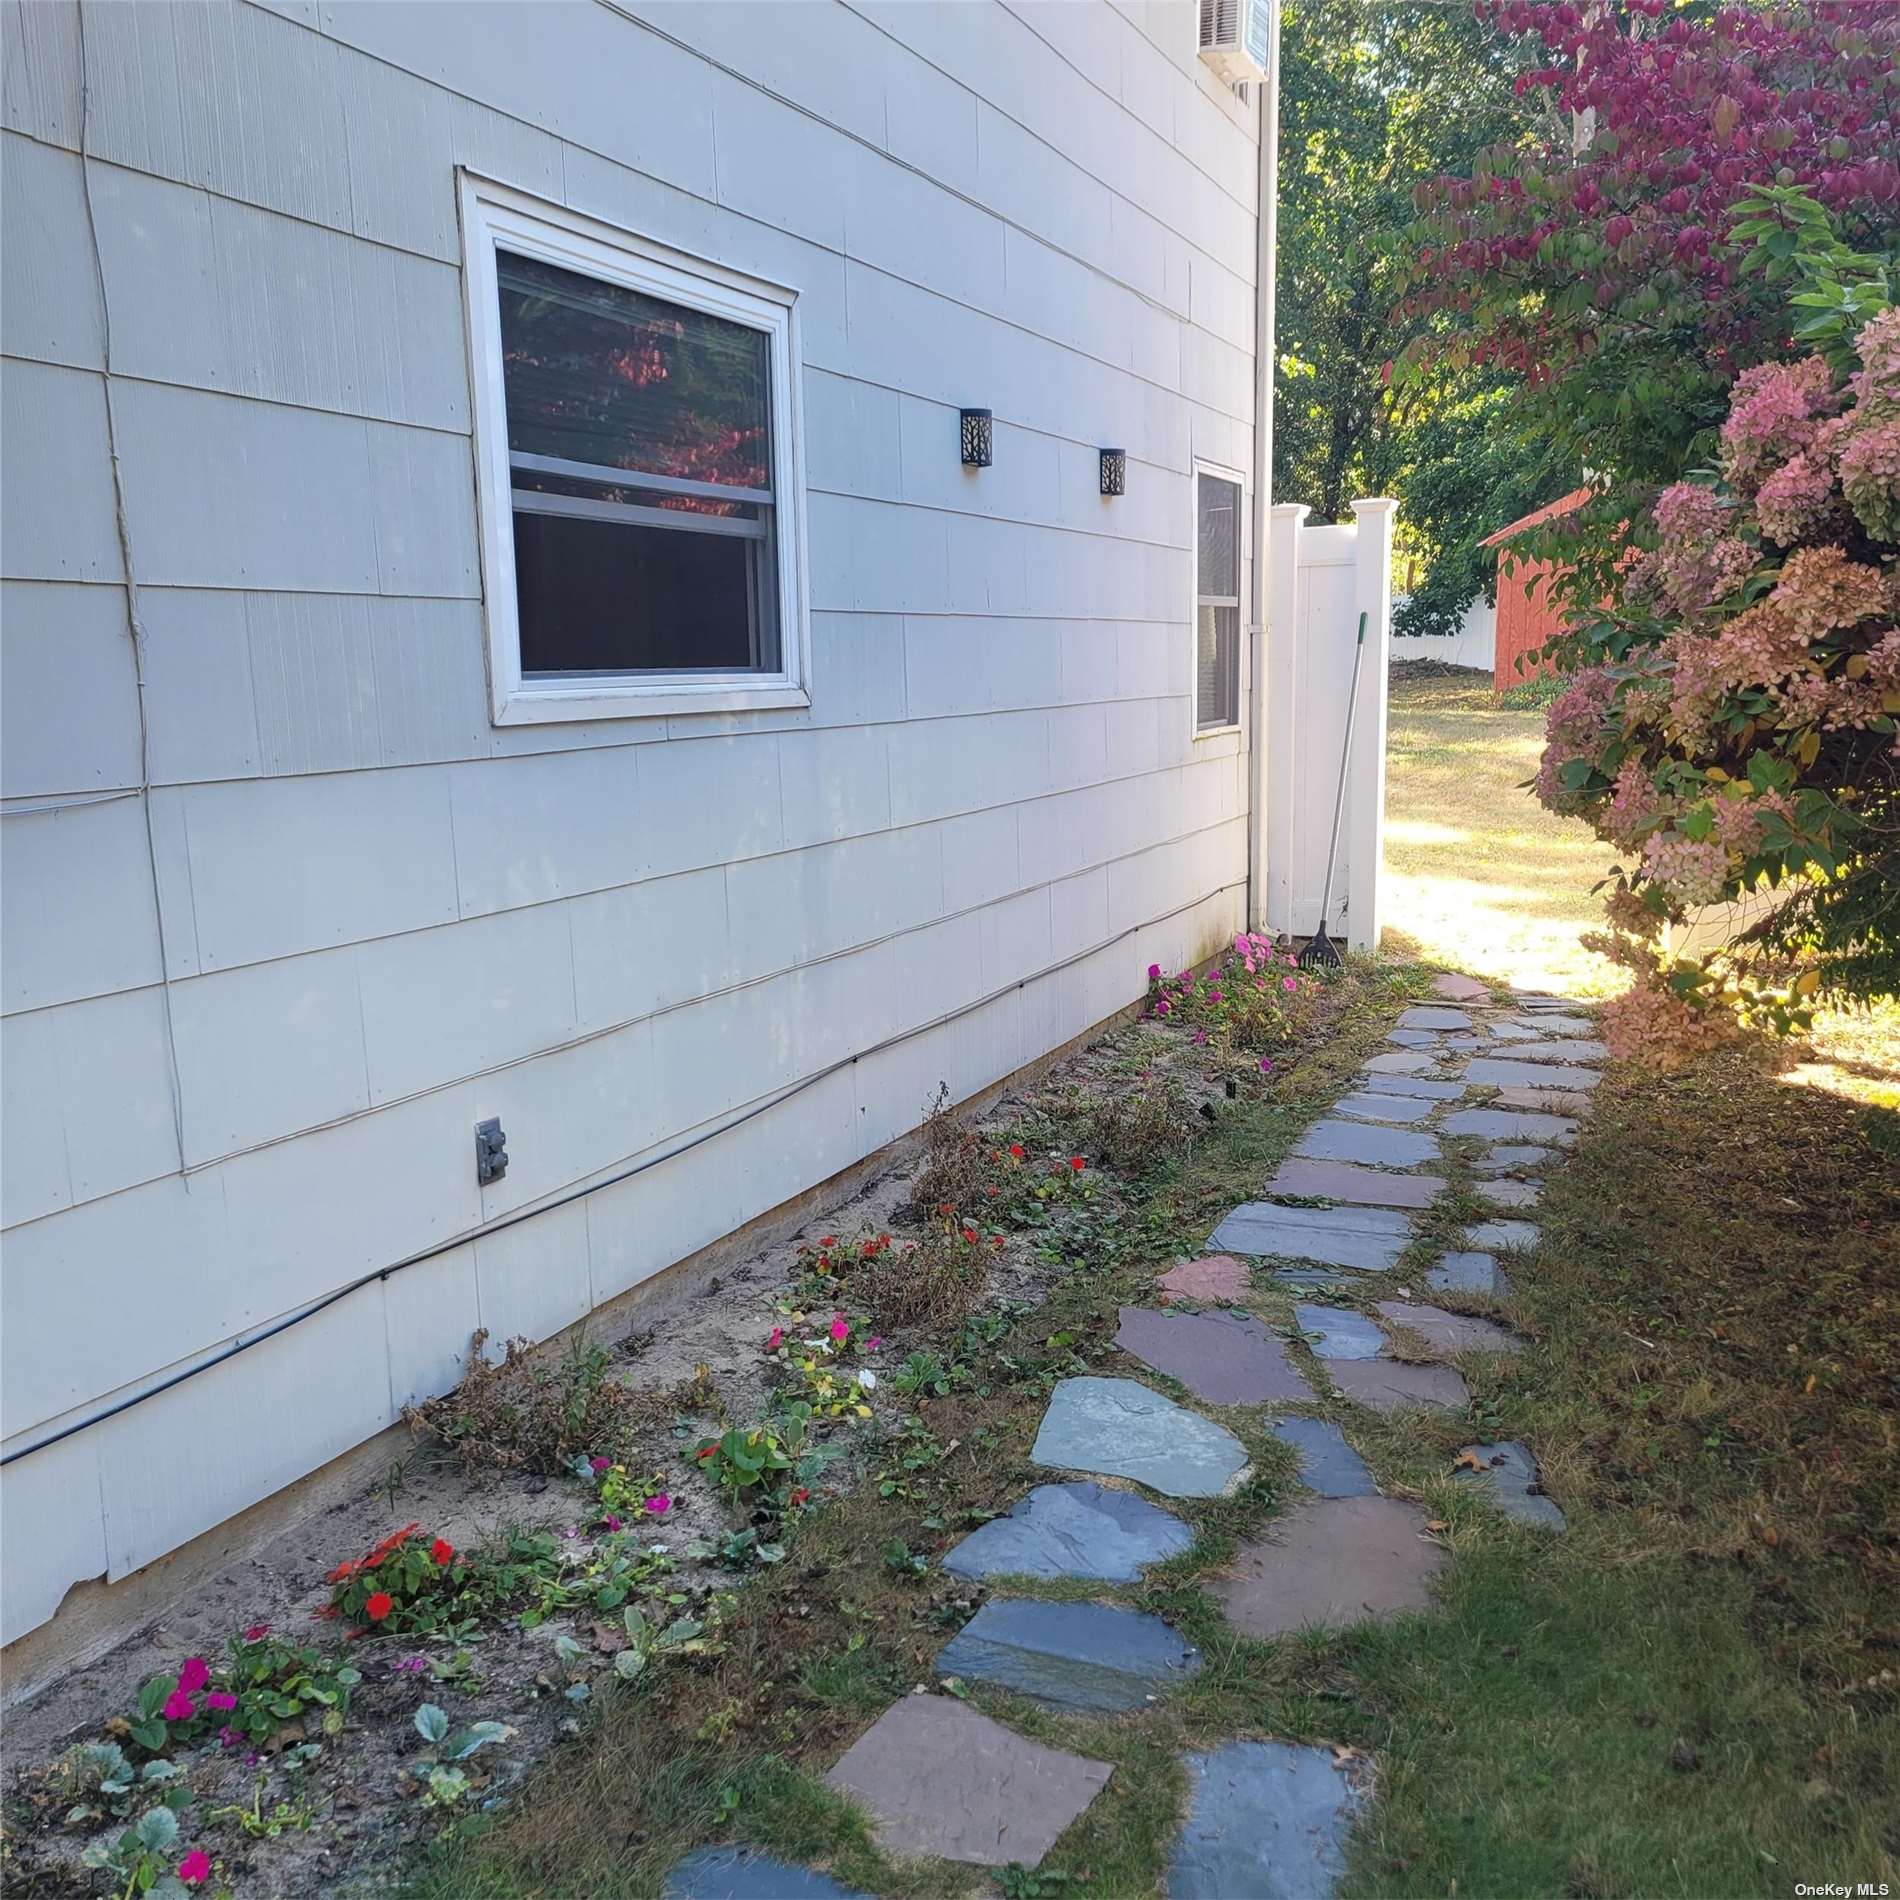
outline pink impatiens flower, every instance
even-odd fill
[[[1170,1013],[1170,1004],[1165,998],[1157,1002],[1155,1006],[1155,1012],[1158,1017],[1164,1017]]]
[[[774,1327],[769,1335],[766,1347],[768,1353],[776,1352],[781,1346],[784,1336],[782,1327]]]
[[[200,1848],[188,1854],[181,1860],[177,1872],[178,1879],[186,1886],[199,1886],[211,1876],[212,1868],[208,1854]]]
[[[1290,974],[1282,978],[1282,989],[1289,993],[1296,991],[1297,987],[1297,979]]]
[[[651,1515],[661,1515],[670,1509],[673,1501],[669,1495],[662,1493],[647,1498],[644,1503],[644,1510]]]
[[[835,1315],[829,1330],[832,1341],[841,1343],[848,1339],[850,1331],[849,1324],[842,1315]]]
[[[192,1696],[180,1689],[173,1692],[164,1702],[161,1713],[165,1720],[175,1722],[189,1721],[197,1714],[196,1706]]]
[[[602,1455],[597,1455],[589,1460],[590,1469],[598,1476],[604,1474],[612,1469],[612,1460]]]
[[[268,1623],[259,1623],[246,1628],[243,1634],[243,1640],[248,1643],[253,1643],[261,1640],[269,1634],[272,1626]]]
[[[603,1527],[610,1532],[617,1533],[623,1529],[623,1521],[616,1515],[609,1513],[604,1516],[602,1520]]]
[[[203,1658],[194,1656],[186,1660],[179,1672],[177,1687],[183,1692],[194,1693],[205,1686],[211,1677],[208,1664]]]
[[[1154,982],[1159,980],[1161,973],[1159,963],[1148,965],[1147,976],[1149,981]]]
[[[204,1697],[206,1709],[222,1712],[229,1712],[237,1707],[238,1698],[232,1693],[220,1691],[210,1691]]]
[[[862,1349],[867,1352],[879,1349],[883,1343],[881,1336],[873,1336],[862,1342]]]

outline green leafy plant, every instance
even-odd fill
[[[390,1534],[360,1558],[340,1563],[327,1579],[332,1585],[331,1609],[357,1628],[392,1633],[435,1634],[458,1638],[471,1632],[484,1618],[533,1598],[546,1581],[559,1575],[563,1565],[552,1536],[512,1531],[474,1553],[459,1551],[440,1536],[424,1541],[416,1523]]]
[[[221,1675],[223,1689],[236,1697],[236,1706],[225,1712],[224,1725],[258,1745],[278,1735],[290,1723],[303,1722],[307,1731],[312,1722],[326,1736],[342,1731],[352,1692],[362,1680],[361,1672],[334,1654],[312,1645],[295,1644],[265,1635],[235,1638],[230,1647],[231,1661]]]
[[[946,1397],[960,1379],[961,1368],[945,1361],[941,1355],[928,1349],[921,1349],[911,1353],[891,1376],[893,1387],[907,1396]]]
[[[894,1574],[908,1579],[919,1578],[927,1574],[929,1565],[928,1554],[912,1549],[904,1539],[893,1536],[880,1545],[880,1555],[885,1568]]]
[[[997,1878],[999,1888],[1006,1900],[1046,1900],[1057,1893],[1078,1892],[1087,1886],[1087,1880],[1062,1870],[1046,1868],[1032,1868],[1013,1862],[999,1871]]]
[[[757,1528],[749,1528],[727,1533],[714,1542],[699,1541],[691,1546],[688,1554],[698,1561],[716,1562],[724,1567],[737,1570],[773,1565],[783,1561],[786,1553],[783,1543],[762,1540]]]
[[[111,1819],[122,1819],[155,1803],[180,1811],[192,1801],[191,1790],[182,1784],[182,1770],[170,1760],[152,1759],[136,1769],[118,1742],[79,1743],[65,1752],[47,1778],[51,1791],[71,1804],[63,1819],[68,1826],[76,1826]]]
[[[946,1455],[946,1449],[915,1413],[906,1416],[892,1436],[890,1462],[878,1472],[876,1482],[879,1495],[886,1498],[915,1499],[923,1489],[922,1474],[940,1464]]]
[[[811,1407],[797,1400],[776,1410],[769,1422],[730,1429],[718,1438],[703,1440],[694,1453],[695,1461],[708,1480],[736,1507],[742,1504],[775,1512],[806,1502],[811,1481],[828,1461],[828,1454],[810,1444]]]
[[[200,1885],[212,1873],[209,1857],[199,1849],[176,1860],[180,1834],[177,1812],[163,1805],[147,1809],[130,1828],[115,1836],[104,1836],[88,1844],[81,1854],[81,1864],[88,1869],[109,1874],[119,1885],[120,1900],[131,1900],[138,1895],[155,1895],[161,1900],[180,1900],[190,1886]]]

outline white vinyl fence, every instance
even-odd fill
[[[1328,925],[1331,936],[1357,950],[1376,948],[1380,930],[1388,671],[1391,643],[1391,555],[1395,501],[1376,499],[1353,502],[1354,524],[1308,527],[1306,505],[1279,504],[1270,509],[1270,568],[1265,681],[1267,814],[1266,923],[1271,930],[1309,937],[1318,928],[1346,724],[1348,695],[1357,671],[1357,695]],[[1359,612],[1368,616],[1363,647],[1354,645]]]

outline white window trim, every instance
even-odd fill
[[[1189,716],[1193,742],[1229,737],[1243,731],[1249,684],[1250,645],[1246,612],[1251,512],[1248,507],[1246,476],[1240,471],[1196,456],[1190,488],[1190,547],[1188,632],[1190,655]],[[1203,473],[1235,485],[1238,495],[1237,550],[1238,584],[1236,718],[1231,722],[1203,728],[1199,722],[1198,626],[1199,592],[1199,488]]]
[[[466,319],[471,368],[476,479],[492,719],[500,726],[809,707],[810,649],[797,293],[705,262],[463,171],[460,177]],[[735,672],[543,683],[522,678],[496,253],[498,240],[517,253],[764,330],[768,335],[777,531],[781,668],[774,673]]]

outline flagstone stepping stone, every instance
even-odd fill
[[[855,1800],[871,1817],[877,1842],[890,1854],[915,1857],[930,1856],[987,1866],[1036,1865],[1109,1780],[1111,1766],[1026,1739],[952,1696],[910,1695],[893,1704],[844,1755],[826,1777],[828,1784]]]
[[[1364,1271],[1389,1271],[1412,1236],[1410,1220],[1401,1212],[1371,1207],[1303,1208],[1264,1203],[1246,1203],[1229,1213],[1215,1231],[1211,1245],[1238,1253],[1275,1256]]]
[[[1432,1056],[1412,1051],[1396,1050],[1377,1054],[1369,1058],[1365,1066],[1368,1070],[1390,1074],[1417,1074],[1435,1067]]]
[[[1491,993],[1488,985],[1474,978],[1458,973],[1444,973],[1435,977],[1431,987],[1436,996],[1453,1003],[1487,1001]]]
[[[1268,1525],[1260,1538],[1242,1546],[1226,1573],[1208,1586],[1237,1631],[1259,1640],[1314,1626],[1343,1628],[1369,1617],[1430,1608],[1429,1583],[1446,1562],[1446,1550],[1426,1539],[1427,1514],[1415,1504],[1378,1495],[1308,1501]]]
[[[1438,1051],[1441,1046],[1440,1036],[1428,1031],[1396,1028],[1387,1034],[1385,1040],[1403,1049]]]
[[[1528,1140],[1534,1138],[1566,1143],[1574,1134],[1575,1122],[1570,1118],[1527,1111],[1484,1108],[1467,1108],[1453,1111],[1442,1124],[1442,1132],[1451,1135],[1469,1135],[1499,1140]]]
[[[1546,1034],[1582,1037],[1590,1037],[1597,1026],[1590,1018],[1542,1005],[1527,999],[1520,999]]]
[[[1488,1319],[1451,1313],[1428,1305],[1390,1300],[1377,1303],[1377,1311],[1387,1320],[1421,1335],[1436,1351],[1453,1353],[1470,1350],[1509,1353],[1521,1352],[1523,1342],[1507,1329]]]
[[[1407,1008],[1398,1019],[1398,1027],[1410,1030],[1470,1030],[1473,1026],[1473,1019],[1466,1011],[1456,1008],[1422,1005]]]
[[[1061,1381],[1054,1390],[1032,1450],[1032,1462],[1046,1467],[1126,1478],[1173,1497],[1221,1496],[1247,1467],[1246,1449],[1231,1432],[1134,1380],[1086,1376]]]
[[[1251,1404],[1269,1400],[1310,1397],[1310,1389],[1287,1356],[1284,1345],[1256,1316],[1225,1311],[1189,1314],[1121,1306],[1115,1345],[1152,1367],[1179,1379],[1198,1397],[1217,1404]]]
[[[1385,1349],[1386,1341],[1376,1325],[1360,1313],[1340,1307],[1299,1304],[1295,1309],[1296,1323],[1315,1356],[1327,1360],[1377,1358]]]
[[[1541,1195],[1541,1183],[1527,1180],[1501,1179],[1474,1183],[1478,1195],[1496,1206],[1510,1208],[1536,1207]]]
[[[1583,1064],[1597,1064],[1607,1060],[1609,1053],[1607,1045],[1595,1039],[1549,1039],[1533,1043],[1514,1046],[1511,1051],[1511,1059],[1542,1064],[1576,1063]]]
[[[1376,1412],[1384,1413],[1440,1407],[1461,1407],[1469,1401],[1469,1389],[1456,1369],[1436,1364],[1409,1364],[1387,1359],[1327,1362],[1327,1371],[1336,1389],[1345,1397]]]
[[[1392,1095],[1434,1101],[1458,1099],[1465,1091],[1465,1083],[1411,1075],[1395,1075],[1369,1071],[1359,1077],[1359,1088],[1372,1093]]]
[[[1292,1152],[1303,1159],[1346,1161],[1409,1169],[1439,1156],[1438,1143],[1430,1136],[1413,1131],[1377,1128],[1328,1118],[1310,1126]]]
[[[1166,1894],[1174,1900],[1329,1900],[1345,1870],[1345,1844],[1362,1796],[1329,1748],[1276,1741],[1233,1741],[1207,1753],[1185,1756],[1190,1790],[1189,1813],[1167,1869]]]
[[[1285,1268],[1275,1270],[1272,1276],[1275,1283],[1297,1291],[1334,1293],[1348,1290],[1355,1284],[1351,1275],[1333,1273],[1320,1269]]]
[[[1006,1599],[987,1602],[936,1658],[937,1675],[967,1677],[1013,1689],[1047,1706],[1070,1712],[1119,1712],[1143,1706],[1186,1681],[1203,1666],[1200,1654],[1156,1616],[1096,1603]]]
[[[1597,1088],[1601,1078],[1594,1070],[1576,1065],[1536,1063],[1510,1059],[1480,1057],[1469,1062],[1464,1071],[1464,1080],[1469,1084],[1502,1087],[1555,1088],[1584,1092]]]
[[[1358,1120],[1388,1123],[1410,1123],[1424,1120],[1433,1112],[1436,1105],[1432,1100],[1371,1091],[1345,1095],[1333,1103],[1331,1112]]]
[[[1480,1486],[1489,1493],[1492,1502],[1506,1515],[1519,1522],[1560,1531],[1568,1527],[1563,1511],[1541,1491],[1538,1464],[1529,1449],[1519,1441],[1503,1441],[1493,1444],[1477,1444],[1465,1447],[1459,1458],[1476,1457],[1487,1468],[1480,1473],[1461,1468],[1453,1473],[1458,1480]]]
[[[1165,1294],[1180,1298],[1211,1302],[1238,1300],[1249,1291],[1249,1273],[1245,1264],[1229,1255],[1215,1254],[1178,1264],[1158,1278],[1157,1285]]]
[[[1468,1229],[1465,1236],[1469,1245],[1476,1250],[1531,1250],[1539,1244],[1540,1231],[1535,1223],[1527,1220],[1499,1219],[1479,1223]]]
[[[1474,1034],[1450,1035],[1445,1038],[1443,1046],[1446,1051],[1469,1055],[1486,1050],[1489,1046],[1485,1039]]]
[[[1293,1447],[1299,1456],[1299,1479],[1306,1487],[1328,1498],[1377,1495],[1369,1469],[1333,1421],[1299,1417],[1286,1417],[1272,1421],[1271,1428],[1275,1436]]]
[[[1191,1529],[1165,1510],[1132,1493],[1083,1481],[1035,1487],[1005,1515],[987,1522],[958,1542],[942,1560],[946,1573],[972,1578],[1002,1575],[1126,1582],[1138,1581],[1144,1567],[1185,1552],[1195,1541]]]
[[[662,1890],[663,1900],[864,1900],[825,1875],[746,1847],[708,1846],[690,1852],[669,1872]]]
[[[1512,1291],[1511,1283],[1492,1255],[1475,1251],[1459,1251],[1446,1254],[1426,1275],[1427,1284],[1435,1290],[1479,1293],[1501,1298],[1509,1297]]]
[[[1471,1163],[1473,1171],[1480,1174],[1497,1175],[1540,1166],[1548,1159],[1550,1151],[1546,1147],[1531,1145],[1504,1145],[1495,1147],[1487,1155]]]
[[[1511,1087],[1500,1090],[1488,1105],[1501,1108],[1522,1109],[1582,1116],[1593,1107],[1590,1095],[1564,1090]]]
[[[1295,1159],[1284,1161],[1264,1189],[1268,1194],[1328,1199],[1353,1204],[1404,1209],[1424,1209],[1446,1186],[1440,1177],[1399,1175],[1347,1163]]]
[[[1519,1019],[1491,1020],[1484,1025],[1488,1033],[1495,1039],[1516,1044],[1533,1041],[1542,1035],[1541,1029],[1533,1023]]]

